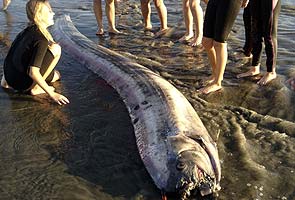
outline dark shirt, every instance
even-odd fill
[[[12,87],[17,90],[23,90],[27,89],[32,85],[33,81],[28,74],[30,66],[41,67],[43,60],[48,48],[48,41],[40,31],[35,24],[34,26],[29,26],[17,35],[16,38],[12,44],[6,58],[4,62],[4,71],[6,80],[8,84]]]

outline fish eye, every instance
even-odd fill
[[[184,169],[185,167],[185,163],[181,162],[179,162],[178,164],[177,162],[176,169],[180,171]]]

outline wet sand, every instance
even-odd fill
[[[70,14],[79,31],[98,44],[105,46],[130,58],[158,73],[177,87],[191,102],[211,135],[217,142],[222,165],[222,188],[216,199],[295,199],[294,174],[295,94],[284,81],[295,75],[294,58],[295,34],[295,5],[289,2],[289,6],[283,5],[279,22],[279,37],[278,78],[267,87],[260,87],[255,84],[257,77],[238,80],[235,76],[249,67],[249,62],[236,54],[243,44],[243,22],[240,14],[237,19],[229,41],[229,61],[225,73],[223,90],[209,95],[199,95],[196,90],[202,86],[204,78],[210,75],[210,67],[204,50],[200,47],[193,48],[177,42],[184,32],[184,28],[181,13],[181,2],[174,0],[167,2],[169,24],[172,28],[170,34],[165,37],[156,39],[152,36],[159,26],[158,20],[154,7],[152,19],[154,27],[152,32],[143,32],[139,1],[121,1],[117,10],[117,27],[127,35],[105,35],[101,37],[95,36],[96,26],[91,1],[62,1],[51,1],[57,16],[65,13]],[[0,89],[1,124],[0,137],[0,199],[150,199],[160,199],[160,192],[154,185],[143,165],[137,152],[132,125],[125,106],[117,93],[100,78],[91,72],[65,52],[57,67],[61,71],[63,79],[53,86],[70,98],[71,104],[61,107],[47,100],[46,96],[32,97]],[[23,3],[12,2],[7,12],[0,12],[0,71],[2,75],[2,65],[9,46],[16,34],[26,26]]]

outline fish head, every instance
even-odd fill
[[[210,138],[205,135],[199,136],[197,135],[193,137],[189,136],[189,134],[186,135],[182,134],[178,134],[173,136],[168,137],[169,152],[171,152],[171,157],[174,161],[170,163],[171,171],[174,171],[174,187],[180,195],[182,200],[188,198],[191,194],[196,194],[198,193],[203,196],[208,195],[212,193],[221,189],[219,185],[220,179],[220,173],[221,175],[217,148],[210,142]]]
[[[177,159],[176,164],[176,168],[179,173],[176,188],[176,190],[180,193],[181,199],[185,199],[190,196],[192,192],[196,192],[199,191],[202,196],[208,195],[213,193],[215,186],[215,182],[214,173],[211,166],[210,159],[208,164],[208,158],[201,152],[194,150],[187,150],[180,153]]]

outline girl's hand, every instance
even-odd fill
[[[54,92],[53,91],[50,95],[51,98],[60,105],[67,104],[69,103],[69,100],[67,99],[68,98],[58,93]]]

